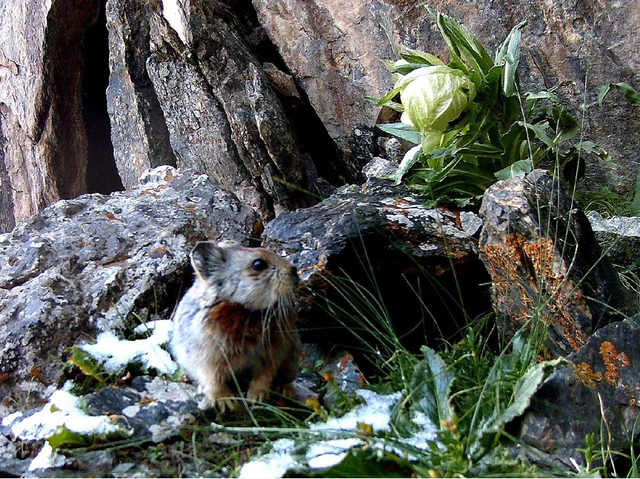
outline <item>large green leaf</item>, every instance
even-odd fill
[[[402,180],[408,171],[413,167],[420,157],[422,150],[421,146],[419,145],[409,150],[404,156],[398,169],[396,172],[394,180],[396,185],[399,185]]]
[[[473,79],[477,86],[481,83],[494,65],[493,61],[477,38],[472,34],[461,24],[447,16],[437,12],[435,15],[437,24],[444,39],[451,53],[453,52],[458,59],[462,58],[467,62],[470,71],[469,76]],[[433,14],[433,10],[429,9]]]
[[[498,180],[502,180],[524,176],[532,171],[534,167],[533,161],[530,159],[524,159],[513,163],[507,167],[499,171],[494,174]]]
[[[437,57],[431,54],[424,52],[410,49],[405,47],[400,55],[402,59],[406,61],[411,64],[434,65],[444,65],[444,63]]]
[[[566,361],[563,357],[555,360],[541,362],[526,371],[516,384],[513,393],[513,399],[508,407],[501,411],[497,411],[482,425],[482,433],[495,433],[502,429],[506,424],[524,413],[524,412],[529,405],[534,394],[538,390],[542,383],[550,373],[559,364]]]
[[[628,84],[624,82],[617,83],[610,83],[602,87],[599,92],[598,97],[598,101],[599,105],[602,105],[604,99],[609,92],[613,89],[619,90],[624,93],[625,97],[629,103],[635,106],[640,106],[640,93]]]
[[[438,425],[445,421],[453,421],[453,411],[449,402],[451,386],[455,378],[453,373],[438,354],[426,345],[421,348],[425,358],[416,366],[411,386],[411,397],[413,401],[413,406],[425,414],[434,424]]]
[[[410,142],[414,144],[420,144],[422,140],[422,137],[419,131],[409,125],[399,122],[398,123],[378,124],[377,127],[381,130],[385,132],[403,139]]]
[[[546,130],[549,126],[548,120],[543,122],[532,124],[533,123],[519,122],[517,123],[524,127],[533,132],[536,138],[543,142],[547,146],[552,148],[554,147],[554,143],[547,133]]]
[[[502,82],[504,94],[509,97],[516,93],[516,75],[520,57],[520,52],[521,28],[526,24],[525,20],[514,27],[509,34],[496,54],[495,61],[495,65],[499,65],[503,64],[502,75]]]

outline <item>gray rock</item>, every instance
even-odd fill
[[[133,430],[133,438],[146,438],[157,443],[179,434],[184,426],[195,421],[202,413],[203,407],[209,405],[203,395],[198,393],[194,385],[180,382],[169,381],[160,377],[153,378],[141,376],[133,379],[131,386],[122,386],[117,388],[107,387],[99,390],[84,397],[87,412],[92,415],[114,414],[121,419],[122,423]]]
[[[87,142],[82,114],[82,55],[81,48],[86,30],[95,20],[99,11],[100,1],[89,0],[80,8],[64,0],[37,0],[26,4],[19,0],[9,0],[0,4],[0,56],[0,162],[0,232],[9,231],[16,221],[36,213],[48,204],[61,198],[74,197],[86,191]]]
[[[111,136],[117,168],[125,188],[134,188],[138,183],[138,179],[145,170],[161,165],[176,165],[176,159],[169,141],[169,132],[155,90],[147,72],[145,62],[150,54],[149,21],[152,10],[152,3],[142,0],[109,0],[106,5],[107,19],[107,27],[109,31],[109,85],[106,92],[108,109],[111,126]]]
[[[605,219],[595,211],[591,211],[587,213],[596,238],[613,262],[622,265],[629,265],[636,258],[640,257],[640,217],[613,217]]]
[[[522,423],[521,439],[526,443],[545,453],[547,458],[573,470],[569,457],[583,464],[583,454],[578,450],[586,446],[586,434],[594,433],[596,442],[603,437],[604,447],[610,447],[614,450],[627,450],[629,444],[639,438],[640,432],[637,426],[638,410],[640,398],[640,315],[622,321],[610,324],[596,331],[580,349],[567,357],[568,363],[557,368],[536,393]]]
[[[565,356],[579,349],[596,329],[622,317],[617,310],[627,306],[625,295],[609,259],[604,255],[595,239],[588,220],[568,191],[546,171],[536,170],[525,177],[500,181],[486,191],[480,211],[484,223],[480,239],[480,256],[492,278],[492,298],[499,328],[508,337],[537,314],[547,327],[550,354]]]
[[[60,381],[65,349],[79,340],[106,330],[122,330],[136,322],[134,317],[169,316],[180,294],[192,282],[187,256],[196,241],[206,239],[232,239],[243,241],[254,233],[258,220],[254,212],[241,204],[236,197],[214,185],[206,176],[187,171],[180,172],[170,167],[159,167],[142,178],[140,187],[125,193],[116,193],[109,196],[94,194],[52,204],[40,214],[19,223],[12,233],[0,236],[0,369],[6,378],[0,384],[0,391],[17,402],[6,401],[1,407],[14,408],[30,395],[31,399],[47,394],[46,386]]]
[[[151,22],[152,53],[147,62],[147,68],[168,125],[171,143],[180,167],[189,166],[207,173],[221,185],[235,193],[243,201],[257,210],[266,221],[283,211],[311,204],[316,201],[296,188],[314,191],[315,173],[299,149],[290,124],[280,102],[261,66],[244,41],[236,21],[223,4],[215,2],[193,1],[185,5],[184,42],[160,14],[153,14]]]
[[[417,334],[411,336],[415,348],[424,343],[426,337],[432,340],[447,333],[454,334],[463,325],[455,322],[464,316],[459,302],[465,302],[466,313],[473,317],[491,308],[486,287],[480,286],[487,283],[486,271],[478,259],[476,235],[482,222],[473,212],[454,212],[443,209],[429,209],[423,206],[423,198],[413,194],[403,187],[395,187],[389,181],[372,178],[364,186],[345,186],[318,205],[283,214],[266,226],[263,243],[275,251],[287,256],[298,268],[301,279],[307,283],[300,302],[302,322],[300,329],[303,340],[309,342],[327,341],[332,344],[341,344],[349,334],[348,329],[337,324],[329,311],[334,301],[349,310],[353,309],[341,294],[350,290],[350,280],[368,289],[389,315],[397,320],[399,335],[424,321],[425,335]],[[377,310],[369,313],[374,317],[381,312]],[[374,338],[365,348],[376,344]],[[362,297],[356,294],[355,301],[362,301]]]

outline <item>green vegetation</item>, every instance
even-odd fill
[[[417,145],[405,155],[395,179],[424,194],[431,203],[452,203],[460,207],[477,203],[487,188],[497,180],[524,175],[542,161],[557,165],[559,170],[585,153],[601,153],[593,143],[581,140],[579,122],[566,110],[552,90],[537,92],[521,92],[517,72],[520,55],[520,42],[522,23],[514,27],[492,59],[478,40],[463,26],[447,16],[430,10],[448,47],[450,60],[447,66],[435,56],[424,52],[409,50],[401,54],[401,60],[386,63],[396,79],[395,87],[376,103],[403,113],[400,123],[378,125],[380,129]],[[399,93],[401,102],[393,101]]]
[[[398,318],[392,318],[370,264],[363,263],[370,285],[360,284],[346,274],[327,278],[328,287],[337,299],[325,302],[326,314],[359,339],[358,347],[374,368],[372,389],[381,393],[400,392],[392,411],[389,431],[375,432],[367,422],[347,432],[321,431],[311,426],[361,406],[357,398],[340,390],[332,378],[328,378],[323,388],[337,391],[331,410],[326,410],[318,401],[282,407],[260,404],[236,416],[208,416],[203,413],[171,440],[150,446],[147,437],[87,445],[86,440],[64,431],[55,436],[53,445],[68,456],[80,459],[86,453],[98,450],[113,452],[118,462],[139,465],[135,472],[153,476],[236,476],[242,464],[259,454],[269,452],[277,439],[288,438],[297,441],[293,456],[303,464],[306,450],[322,439],[354,439],[358,441],[336,465],[324,470],[296,469],[289,473],[315,477],[405,477],[538,476],[542,474],[622,477],[604,440],[590,435],[585,438],[584,467],[576,465],[576,471],[559,470],[539,459],[510,434],[510,424],[524,413],[536,391],[561,360],[539,361],[547,333],[534,309],[526,324],[509,340],[498,337],[491,311],[478,318],[469,318],[462,304],[462,318],[437,318],[430,312],[419,289],[413,290],[424,309],[408,332],[398,332]],[[416,145],[406,156],[395,179],[424,194],[433,203],[475,204],[494,181],[526,174],[542,161],[550,161],[558,170],[584,153],[598,152],[596,146],[579,138],[579,122],[563,108],[554,92],[521,93],[517,73],[520,51],[520,24],[513,29],[493,59],[463,26],[440,13],[432,13],[450,51],[449,65],[427,53],[407,50],[400,61],[387,63],[397,80],[394,88],[377,103],[402,112],[402,122],[379,127]],[[92,389],[116,384],[117,376],[108,376],[82,349],[74,347],[70,361]],[[419,352],[406,347],[405,338],[427,330],[424,323],[454,320],[461,330],[456,337],[425,337]],[[635,205],[604,189],[582,200],[586,207],[619,214],[621,203],[632,212]],[[612,88],[623,91],[631,101],[637,101],[635,90],[618,82],[601,90],[600,102]],[[638,460],[632,446],[626,470],[631,477],[638,474]],[[623,271],[628,282],[640,290],[640,282],[634,266]],[[420,445],[417,440],[429,425],[434,433]],[[450,291],[444,301],[463,302]],[[433,287],[428,294],[445,294]]]

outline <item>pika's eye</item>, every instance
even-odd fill
[[[255,260],[254,260],[251,266],[253,270],[257,271],[261,271],[265,270],[268,266],[268,264],[265,260],[261,259],[257,259]]]

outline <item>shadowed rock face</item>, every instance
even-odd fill
[[[197,240],[222,238],[243,241],[254,233],[258,220],[254,212],[239,202],[236,197],[212,184],[206,176],[187,171],[180,173],[170,167],[162,167],[143,177],[139,188],[109,196],[94,194],[55,203],[38,215],[19,223],[12,233],[0,235],[0,368],[5,378],[0,385],[2,393],[20,403],[27,395],[36,400],[47,386],[56,383],[62,376],[66,349],[83,337],[90,337],[105,329],[121,331],[130,326],[134,313],[143,318],[153,315],[169,317],[182,291],[189,286],[191,279],[188,254]]]
[[[594,333],[580,350],[568,356],[568,362],[558,367],[535,395],[530,408],[522,420],[521,439],[544,454],[531,453],[533,457],[538,456],[567,468],[571,468],[570,456],[579,462],[583,462],[579,449],[584,448],[586,434],[594,434],[597,442],[602,430],[611,449],[626,450],[630,442],[636,440],[640,434],[637,427],[638,415],[638,404],[640,400],[640,318],[637,314],[631,318],[605,326]]]
[[[4,19],[0,24],[0,139],[3,178],[0,211],[0,224],[5,232],[19,219],[36,213],[48,204],[61,198],[72,198],[85,192],[87,146],[82,111],[82,56],[81,47],[86,29],[97,17],[99,10],[99,0],[75,1],[37,1],[26,3],[18,1],[3,2],[0,8],[0,17]]]
[[[498,314],[498,325],[508,337],[537,314],[548,328],[548,346],[552,354],[565,356],[579,349],[596,329],[621,318],[617,310],[625,307],[625,297],[611,263],[598,246],[588,220],[575,201],[562,185],[547,172],[536,170],[525,177],[500,181],[487,190],[480,211],[483,223],[479,246],[480,256],[491,276],[493,305]]]

